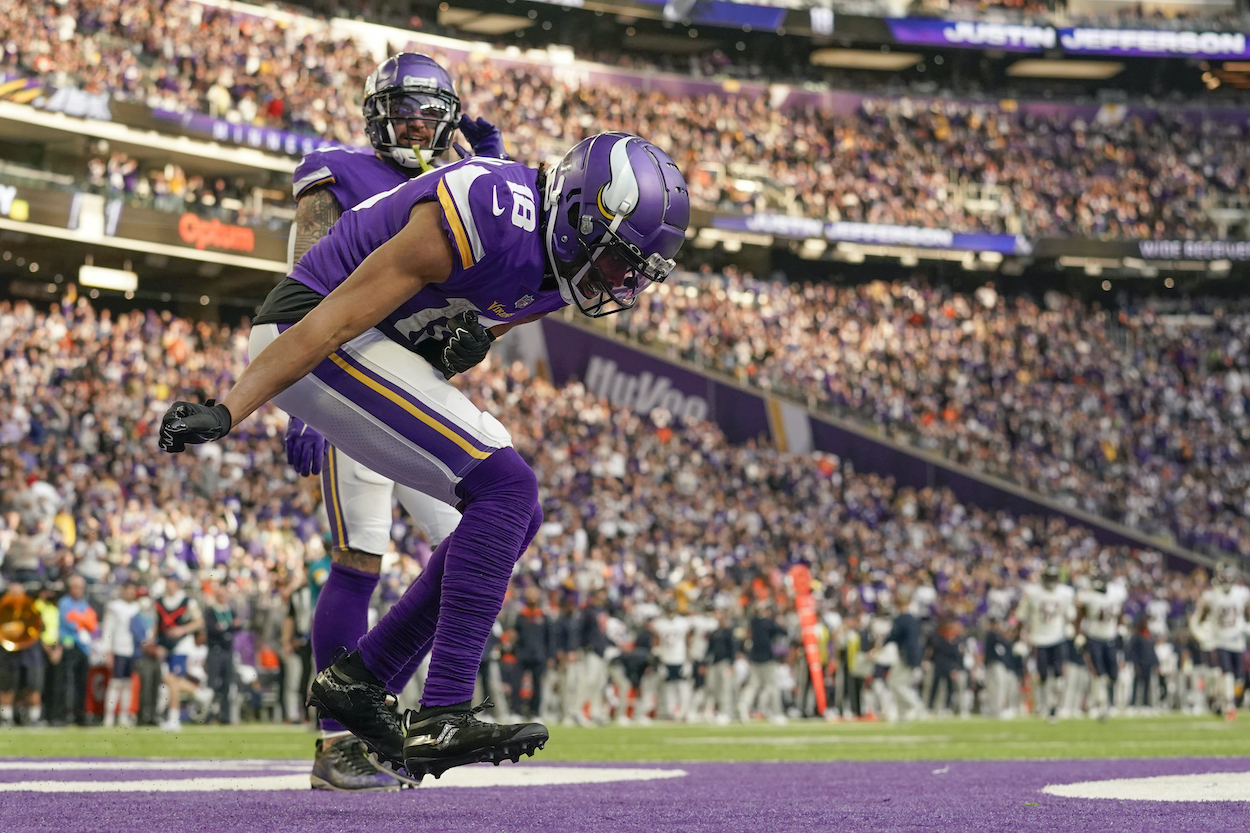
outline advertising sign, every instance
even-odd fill
[[[109,222],[106,232],[112,236],[180,246],[195,249],[249,255],[285,263],[287,247],[287,231],[275,232],[264,226],[243,226],[225,223],[215,218],[203,218],[189,212],[179,215],[151,209],[126,205],[121,207],[115,223]]]

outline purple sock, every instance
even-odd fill
[[[353,650],[368,628],[368,614],[370,598],[379,580],[378,575],[356,570],[336,563],[331,566],[328,578],[319,595],[312,619],[312,639],[314,659],[318,672],[331,665],[338,648]],[[322,731],[332,732],[345,731],[339,722],[329,719],[320,719]]]
[[[419,588],[421,578],[361,642],[362,659],[373,674],[388,681],[400,673],[421,649],[428,632],[431,601],[437,605],[437,625],[434,635],[430,672],[422,700],[424,706],[444,706],[471,700],[483,650],[507,589],[513,566],[541,521],[535,476],[513,448],[502,449],[475,467],[459,484],[466,505],[460,524],[447,541],[440,598],[431,597],[433,582]],[[402,604],[415,590],[413,604]]]

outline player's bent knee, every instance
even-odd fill
[[[363,551],[351,549],[336,549],[331,550],[330,555],[332,563],[355,570],[376,575],[380,574],[382,559],[381,555],[368,553]]]
[[[513,448],[507,447],[496,451],[480,463],[462,480],[458,490],[467,504],[488,495],[507,498],[527,507],[536,506],[538,499],[538,489],[536,476],[530,467]]]

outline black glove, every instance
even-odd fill
[[[468,311],[447,322],[451,333],[444,343],[442,354],[442,361],[447,378],[476,366],[486,357],[494,336],[478,322],[476,312]]]
[[[160,449],[172,453],[181,453],[187,444],[199,444],[219,440],[228,434],[232,425],[232,416],[226,407],[210,399],[205,405],[180,401],[175,403],[162,418],[158,442]]]

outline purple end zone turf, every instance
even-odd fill
[[[1007,762],[858,762],[725,764],[631,764],[632,768],[684,769],[689,775],[675,779],[561,786],[433,789],[366,795],[306,791],[186,793],[66,793],[0,792],[0,831],[86,830],[193,831],[295,830],[305,833],[337,831],[492,831],[498,833],[662,830],[767,833],[774,831],[874,831],[990,831],[1084,833],[1088,831],[1226,831],[1250,829],[1250,803],[1177,803],[1056,798],[1039,792],[1047,784],[1160,775],[1250,771],[1250,758]],[[162,779],[239,774],[290,775],[300,765],[276,761],[270,769],[254,766],[195,771],[133,769],[110,771],[13,770],[13,759],[0,762],[0,782]]]

